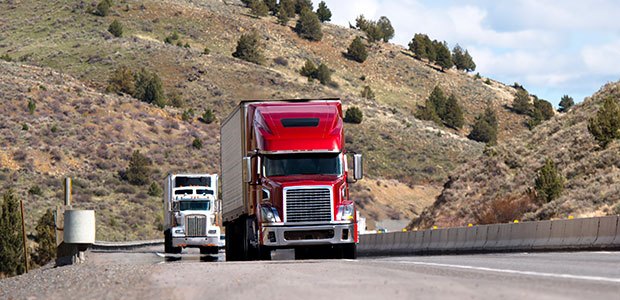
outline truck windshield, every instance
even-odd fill
[[[205,211],[210,209],[210,201],[180,201],[180,205],[179,208],[181,211],[194,210],[205,210]]]
[[[302,154],[287,154],[265,155],[263,158],[263,168],[265,176],[308,175],[314,175],[318,174],[327,175],[337,175],[339,176],[343,174],[342,159],[340,153],[304,153]]]

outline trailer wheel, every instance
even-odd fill
[[[238,238],[238,234],[235,229],[236,225],[233,221],[225,226],[226,230],[225,243],[225,251],[226,261],[236,261],[240,259],[237,253],[239,245],[237,243]]]

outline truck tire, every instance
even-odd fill
[[[164,231],[164,238],[165,236],[164,243],[165,253],[177,254],[181,253],[182,249],[181,247],[173,247],[172,244],[172,236],[171,231],[172,230],[168,229]]]
[[[226,231],[225,242],[225,253],[226,261],[235,261],[239,260],[238,255],[238,247],[237,243],[238,237],[238,232],[236,232],[235,223],[231,222],[225,226]]]
[[[200,247],[200,254],[205,255],[217,255],[218,253],[218,247],[215,247],[210,246],[206,247]]]
[[[357,244],[353,243],[352,244],[348,244],[342,245],[342,258],[345,259],[357,259]]]

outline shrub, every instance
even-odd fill
[[[269,7],[262,1],[264,0],[253,0],[250,4],[251,12],[258,17],[262,17],[267,16],[269,12]]]
[[[164,42],[167,44],[173,44],[178,41],[180,37],[179,36],[177,32],[175,31],[164,39]]]
[[[51,132],[53,133],[57,133],[59,130],[56,124],[54,124],[50,129]]]
[[[4,274],[10,276],[22,274],[24,272],[22,240],[21,219],[18,200],[11,189],[4,194],[0,208],[0,238],[0,265],[0,274]]]
[[[439,125],[442,125],[441,119],[439,117],[436,111],[435,106],[431,101],[429,97],[428,99],[425,100],[425,105],[422,107],[418,107],[418,108],[415,113],[415,117],[421,120],[433,121],[435,123]]]
[[[28,110],[31,115],[34,114],[34,113],[36,109],[36,102],[32,99],[31,98],[28,102]]]
[[[279,57],[274,58],[274,63],[275,63],[282,66],[288,66],[289,63],[287,59],[281,56],[277,56]]]
[[[207,55],[210,54],[210,49],[207,47],[205,47],[203,51],[203,54]]]
[[[279,4],[278,11],[278,17],[283,16],[289,19],[295,16],[296,11],[295,10],[295,5],[296,7],[295,1],[297,0],[281,0]]]
[[[148,194],[149,195],[154,197],[158,197],[162,196],[162,189],[158,183],[154,182],[152,182],[149,187]]]
[[[321,23],[328,21],[330,21],[332,16],[331,10],[327,7],[325,2],[323,1],[321,1],[318,6],[316,13]]]
[[[312,12],[313,8],[312,0],[295,0],[295,13],[300,14],[306,9]]]
[[[257,64],[261,64],[263,61],[262,50],[262,46],[260,42],[259,36],[257,32],[253,31],[253,32],[245,34],[240,37],[237,44],[236,49],[232,56],[238,58]]]
[[[194,111],[192,108],[188,108],[190,109],[185,110],[182,114],[181,118],[183,121],[190,122],[193,120],[194,116]]]
[[[29,127],[27,123],[23,123],[22,126],[22,130],[24,131],[28,131],[29,129]]]
[[[38,185],[33,185],[35,186],[30,187],[28,191],[29,194],[32,195],[42,196],[43,195],[43,191],[42,190]]]
[[[307,59],[304,65],[300,70],[300,74],[303,76],[308,77],[309,80],[311,80],[316,77],[317,68],[316,66],[311,60]]]
[[[377,28],[378,28],[380,33],[381,33],[381,39],[385,42],[387,42],[394,37],[395,32],[393,27],[392,26],[390,20],[385,16],[381,16],[378,20],[376,24]]]
[[[112,5],[112,1],[110,0],[102,0],[97,4],[96,8],[93,13],[98,16],[100,16],[104,17],[108,15],[111,7]]]
[[[185,106],[186,102],[185,101],[181,96],[181,95],[177,93],[173,93],[168,96],[169,100],[169,104],[174,107],[180,108]]]
[[[361,123],[363,119],[363,115],[362,110],[355,106],[352,106],[346,110],[344,121],[348,123],[359,124]]]
[[[149,181],[149,177],[151,174],[151,170],[150,168],[151,162],[149,158],[142,154],[141,154],[139,150],[135,150],[132,155],[130,159],[129,165],[125,175],[130,184],[135,185],[146,185]]]
[[[535,208],[531,196],[527,194],[519,196],[510,196],[493,200],[482,212],[476,216],[477,223],[482,225],[487,224],[493,224],[513,222],[513,220],[520,220],[524,214],[531,211]]]
[[[367,20],[362,14],[356,20],[356,28],[365,32],[369,41],[374,42],[381,40],[385,42],[389,41],[394,35],[394,30],[389,19],[384,16],[380,17],[378,21]]]
[[[513,98],[512,107],[513,111],[514,111],[519,114],[525,114],[529,115],[532,111],[532,105],[530,101],[529,94],[526,90],[522,89],[518,89],[514,99]]]
[[[352,41],[347,50],[347,57],[356,61],[362,63],[367,59],[368,55],[366,48],[366,47],[363,43],[361,38],[358,36]]]
[[[362,91],[361,93],[361,97],[371,100],[373,100],[375,99],[375,95],[370,86],[365,86]]]
[[[483,114],[477,116],[474,124],[472,130],[468,136],[469,139],[474,140],[479,142],[483,142],[491,145],[496,144],[497,140],[498,123],[496,115],[494,111],[489,105]]]
[[[543,203],[547,203],[555,199],[560,195],[563,190],[564,186],[564,180],[563,178],[557,169],[555,163],[551,159],[547,158],[544,165],[537,171],[537,176],[535,180],[535,187],[537,194],[537,199]]]
[[[115,20],[109,25],[108,30],[109,32],[116,37],[122,37],[123,33],[123,27],[121,23],[117,20]]]
[[[275,16],[278,8],[277,0],[265,0],[264,2],[268,8],[270,12]]]
[[[331,83],[331,77],[332,71],[330,70],[326,64],[322,63],[317,67],[316,77],[320,82],[321,84],[325,85]]]
[[[36,237],[35,239],[38,245],[32,257],[34,263],[41,266],[51,261],[56,258],[56,248],[55,227],[54,216],[51,209],[47,209],[45,213],[38,221],[36,227]]]
[[[558,111],[561,112],[567,112],[574,106],[574,102],[573,98],[567,95],[564,95],[561,99],[559,103],[559,107]]]
[[[599,144],[602,148],[606,148],[611,141],[620,138],[620,107],[613,98],[609,97],[604,100],[602,107],[597,111],[596,116],[588,120],[588,130]]]
[[[155,73],[143,69],[135,75],[135,88],[134,97],[144,102],[156,105],[163,108],[165,105],[165,100],[162,82],[158,75]]]
[[[277,13],[277,19],[279,24],[282,25],[287,25],[290,19],[289,15],[288,14],[285,9],[280,8]]]
[[[133,73],[129,68],[125,66],[121,66],[114,71],[108,81],[108,85],[106,89],[107,92],[122,93],[133,95],[135,92],[135,77]]]
[[[320,41],[323,36],[321,29],[321,23],[316,14],[309,9],[303,9],[298,20],[296,24],[295,30],[299,36],[305,39],[312,41]]]
[[[215,114],[214,114],[212,109],[205,109],[205,110],[201,117],[200,121],[201,121],[207,124],[210,124],[215,121]]]
[[[202,149],[203,145],[202,140],[198,138],[195,138],[192,143],[192,147],[199,150]]]
[[[2,55],[1,54],[0,59],[5,61],[7,62],[11,62],[14,60],[8,55],[10,54],[6,53]]]

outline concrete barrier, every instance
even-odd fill
[[[449,250],[448,245],[449,239],[449,235],[450,229],[441,229],[439,233],[439,238],[438,251],[444,252]]]
[[[496,249],[496,247],[498,240],[499,228],[499,224],[496,224],[492,225],[488,225],[487,232],[487,236],[486,241],[484,245],[481,249],[482,250],[492,250]]]
[[[422,252],[428,251],[429,245],[431,241],[431,235],[432,231],[431,229],[427,229],[422,232],[423,236],[422,237],[422,243],[420,248],[419,251]]]
[[[515,225],[516,224],[501,224],[497,225],[499,227],[498,231],[498,235],[497,242],[495,246],[495,249],[500,250],[510,250],[510,245],[512,229]]]
[[[474,251],[479,251],[483,250],[486,243],[487,243],[488,233],[490,225],[478,225],[476,231],[476,236],[475,241],[471,250]]]
[[[423,246],[423,242],[424,232],[423,230],[419,230],[415,232],[412,240],[410,240],[412,246],[410,246],[410,250],[412,254],[414,253],[418,253],[422,252]]]
[[[532,249],[544,249],[548,242],[550,238],[551,234],[551,229],[552,221],[546,220],[544,221],[539,221],[535,223],[537,223],[536,232],[533,242],[532,247]]]
[[[579,229],[576,235],[563,241],[563,244],[568,247],[585,248],[591,248],[593,244],[596,239],[598,232],[600,218],[588,218],[584,219],[580,219],[580,224]]]
[[[546,249],[561,249],[565,234],[565,230],[568,222],[574,220],[555,220],[551,222],[551,231],[549,239],[544,247]]]
[[[596,240],[593,242],[592,246],[596,248],[607,248],[611,247],[614,243],[614,238],[615,240],[618,233],[619,220],[619,216],[608,216],[599,218],[599,227]]]
[[[618,249],[620,249],[620,216],[619,219],[617,223],[616,232],[616,236],[614,240],[609,246],[609,248]]]
[[[440,236],[442,232],[443,231],[448,229],[436,229],[430,231],[430,239],[427,251],[432,252],[436,252],[440,250],[439,246],[440,244]]]
[[[445,250],[448,251],[454,251],[457,240],[457,236],[458,228],[450,228],[448,229],[447,230],[447,236],[448,240],[446,244]]]
[[[535,238],[537,227],[537,222],[524,222],[518,223],[512,225],[511,235],[509,240],[508,245],[511,249],[521,251],[527,251],[531,249],[533,245]]]
[[[467,239],[466,235],[467,231],[467,227],[459,227],[461,228],[457,228],[457,233],[456,242],[454,246],[456,251],[463,251],[465,248],[465,246]]]
[[[466,251],[470,251],[474,249],[474,245],[475,245],[479,226],[473,226],[471,227],[467,227],[466,230],[466,241],[464,245],[463,246],[463,250]]]

